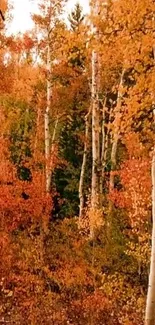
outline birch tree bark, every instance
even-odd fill
[[[96,22],[92,26],[92,33],[94,36],[94,41],[92,53],[92,76],[91,95],[92,117],[92,171],[91,194],[91,206],[89,220],[90,218],[90,237],[94,239],[94,232],[95,228],[100,226],[102,223],[101,186],[102,169],[101,162],[101,155],[103,155],[102,150],[101,140],[102,136],[102,127],[101,110],[100,103],[101,81],[101,60],[99,51],[98,46],[100,42],[100,32]],[[98,0],[96,2],[91,0],[92,12],[97,22],[97,20],[100,14],[100,8],[104,9],[102,13],[102,19],[106,19],[107,9],[108,0],[101,2]]]
[[[89,136],[90,118],[90,112],[91,114],[90,110],[85,117],[85,138],[84,147],[83,160],[81,170],[79,186],[79,197],[80,201],[79,212],[79,226],[82,222],[82,218],[84,211],[84,180],[86,169],[87,160],[88,150]]]
[[[152,161],[152,218],[153,222],[152,229],[152,240],[151,259],[150,268],[149,281],[147,298],[146,307],[145,321],[145,325],[154,325],[155,323],[155,148],[154,146]]]
[[[100,108],[99,94],[100,90],[100,56],[98,50],[94,48],[92,52],[92,77],[91,94],[92,116],[92,173],[91,196],[91,208],[94,210],[100,208],[100,187],[101,167],[101,148],[100,137],[101,133]],[[95,3],[91,2],[92,10],[93,15],[97,18],[100,13],[100,1],[98,0]],[[94,34],[94,38],[96,42],[95,47],[99,42],[99,31],[95,24],[92,27],[92,34]]]
[[[92,89],[91,93],[92,109],[92,184],[91,201],[91,205],[92,209],[94,209],[99,208],[100,184],[100,131],[100,117],[99,96],[98,92],[99,92],[98,86],[99,73],[98,68],[99,70],[99,56],[95,49],[94,51],[93,49],[92,56]]]
[[[147,298],[146,304],[145,321],[145,325],[154,325],[155,323],[155,143],[154,146],[152,160],[152,174],[151,172],[152,180],[152,228],[152,232],[151,251],[151,256],[150,267],[149,280]],[[154,110],[153,112],[154,116],[154,120],[153,122],[155,127],[155,98],[154,89],[152,94],[153,100],[153,105]],[[154,63],[155,61],[155,44],[153,47]],[[155,20],[153,16],[153,27],[155,27]],[[152,83],[153,85],[153,80]]]
[[[101,207],[101,194],[102,188],[101,184],[102,180],[102,166],[101,160],[104,156],[103,152],[104,148],[103,149],[104,143],[104,134],[101,134],[103,130],[101,125],[102,123],[101,118],[100,101],[99,94],[100,96],[101,86],[100,55],[97,48],[94,48],[92,52],[92,83],[91,92],[92,114],[92,177],[91,200],[91,207],[93,210],[97,209]],[[100,1],[98,0],[95,3],[91,0],[92,11],[96,18],[100,16]],[[99,44],[100,34],[98,29],[95,24],[92,27],[92,32],[96,41],[96,46]],[[104,0],[101,4],[104,9],[103,13],[104,15],[103,19],[106,19],[108,0]],[[101,143],[101,135],[102,135],[103,145],[103,147]]]
[[[48,36],[47,53],[47,105],[45,113],[45,151],[46,169],[46,191],[47,193],[50,192],[51,186],[51,180],[50,161],[50,136],[49,119],[49,115],[51,104],[51,60],[50,41],[50,32]]]
[[[52,71],[52,56],[54,52],[55,45],[57,42],[56,35],[53,33],[60,16],[63,12],[64,5],[66,0],[38,0],[39,13],[33,15],[33,19],[36,25],[39,33],[40,31],[39,37],[41,36],[44,45],[46,43],[46,65],[47,79],[46,90],[47,94],[46,101],[47,102],[44,117],[44,134],[45,140],[44,138],[45,150],[45,170],[46,192],[49,193],[51,189],[51,179],[52,175],[51,170],[51,155],[53,151],[52,140],[50,133],[50,114],[52,94],[52,85],[51,81]],[[54,127],[53,136],[55,139],[56,131],[55,133],[56,127]],[[55,125],[57,127],[57,120]]]
[[[58,125],[59,121],[59,117],[57,116],[54,126],[52,137],[50,145],[50,161],[49,170],[50,186],[50,190],[51,188],[52,178],[54,167],[55,150],[56,148],[56,140]]]
[[[103,184],[105,169],[106,162],[107,146],[107,136],[105,130],[105,114],[107,99],[107,97],[106,96],[103,104],[102,113],[102,135],[101,152],[101,169],[100,186],[100,195],[104,194],[103,193]],[[102,205],[102,200],[101,203]]]

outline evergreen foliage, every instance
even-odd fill
[[[68,19],[70,23],[71,28],[73,31],[77,31],[82,23],[83,23],[83,21],[85,17],[82,12],[82,8],[78,2],[75,5],[74,9],[72,10],[70,15],[69,15]]]

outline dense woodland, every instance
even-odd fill
[[[155,325],[155,245],[154,241],[155,195],[155,140],[154,136],[155,74],[155,0],[106,0],[90,1],[90,15],[84,16],[82,7],[77,3],[65,22],[63,12],[66,2],[62,0],[39,0],[39,13],[33,15],[34,29],[24,34],[7,36],[7,20],[10,19],[9,3],[3,0],[0,4],[5,20],[0,20],[0,323],[14,325],[132,325]],[[149,269],[150,269],[150,283],[148,291]],[[152,246],[151,233],[153,227]]]

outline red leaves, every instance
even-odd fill
[[[45,190],[45,181],[43,172],[38,170],[39,171],[32,170],[32,181],[30,182],[22,181],[17,178],[16,171],[15,167],[9,162],[9,154],[7,149],[8,145],[7,141],[1,138],[0,145],[1,158],[0,167],[0,216],[1,228],[6,231],[11,231],[16,228],[20,223],[25,224],[31,219],[38,221],[45,217],[44,216],[48,217],[50,213],[51,209],[52,201],[51,197],[46,195]]]
[[[24,224],[28,222],[32,219],[33,220],[40,221],[44,216],[48,216],[51,208],[51,198],[46,195],[43,188],[41,188],[39,181],[41,177],[36,177],[34,182],[30,183],[26,182],[15,181],[13,184],[9,185],[5,184],[0,187],[0,211],[1,221],[3,224],[3,229],[10,231],[17,228],[19,224]],[[27,200],[22,197],[24,192],[27,197]]]

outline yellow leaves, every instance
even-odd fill
[[[128,324],[141,324],[142,314],[144,310],[145,301],[145,297],[139,295],[141,294],[140,289],[137,285],[133,287],[131,279],[129,282],[125,275],[118,272],[113,273],[115,274],[110,275],[106,275],[103,277],[107,279],[104,282],[102,288],[103,292],[110,301],[114,307],[115,303],[116,304],[117,312],[117,316],[121,325]],[[113,307],[113,312],[115,312],[114,308]],[[125,269],[124,272],[125,274]]]
[[[13,291],[12,291],[5,289],[3,290],[2,291],[7,298],[11,298],[13,295]]]
[[[99,229],[100,227],[104,225],[103,211],[104,210],[100,209],[95,208],[97,209],[90,208],[88,211],[88,216],[90,225],[90,229],[95,230]]]
[[[73,287],[77,285],[85,285],[85,284],[87,280],[86,265],[82,262],[84,261],[80,261],[78,262],[80,263],[76,264],[71,260],[69,258],[66,265],[62,264],[62,267],[60,267],[57,273],[57,278],[59,278],[62,284],[68,288],[73,286]]]
[[[141,267],[142,265],[146,265],[149,263],[150,249],[149,241],[150,237],[148,234],[142,234],[144,235],[137,233],[138,237],[138,241],[137,243],[133,242],[129,242],[128,245],[128,249],[126,250],[126,254],[129,256],[131,256],[136,259]],[[133,231],[134,233],[134,230]]]
[[[20,99],[29,101],[32,99],[33,93],[33,88],[36,84],[39,79],[39,69],[36,68],[28,65],[26,64],[22,64],[16,67],[17,70],[15,75],[16,77],[14,80],[13,88],[13,92],[17,99]]]

